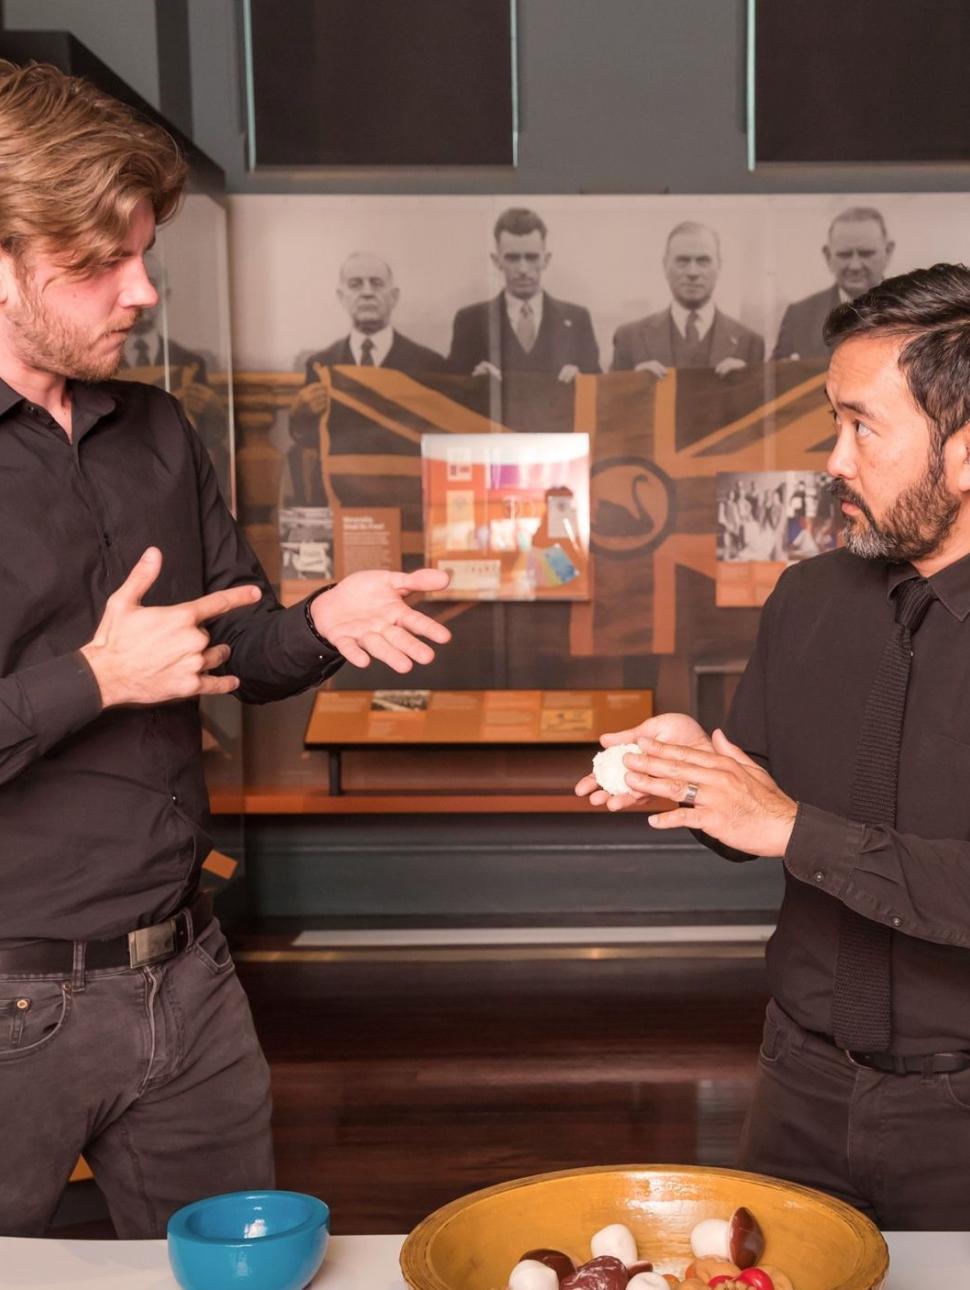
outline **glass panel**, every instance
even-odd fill
[[[189,192],[176,219],[159,230],[157,242],[147,258],[149,272],[160,296],[157,308],[145,314],[126,342],[125,364],[130,379],[146,380],[168,390],[179,399],[206,447],[227,504],[235,510],[233,411],[228,287],[227,224],[225,207],[208,195]],[[242,705],[231,696],[211,696],[202,700],[203,750],[207,779],[217,812],[235,802],[240,811],[244,772]],[[240,815],[216,813],[216,848],[242,857],[242,820]]]

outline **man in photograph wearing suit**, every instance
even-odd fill
[[[328,405],[328,390],[320,381],[318,367],[331,366],[383,367],[417,376],[446,371],[445,359],[439,353],[404,336],[392,327],[391,319],[400,297],[400,290],[395,283],[392,268],[382,259],[371,252],[355,252],[346,259],[340,270],[337,295],[351,322],[350,332],[309,357],[306,363],[305,383],[294,402],[290,416],[290,432],[294,445],[289,454],[296,504],[324,505],[319,466],[319,420]]]
[[[495,249],[490,258],[505,280],[504,290],[495,298],[464,307],[455,314],[449,364],[456,373],[499,376],[507,372],[547,372],[568,383],[579,373],[600,373],[599,353],[588,309],[556,299],[542,289],[542,278],[552,256],[546,247],[547,227],[539,215],[529,209],[513,208],[502,212],[494,228]]]
[[[144,257],[146,274],[164,306],[143,310],[132,326],[126,338],[118,370],[133,370],[167,366],[193,369],[185,374],[190,379],[190,387],[197,386],[206,394],[212,394],[207,385],[207,365],[203,356],[189,349],[170,337],[164,337],[159,326],[159,313],[167,310],[170,294],[165,275],[155,254],[150,251]],[[203,393],[190,397],[186,405],[190,414],[203,411]]]
[[[823,340],[823,325],[829,313],[840,304],[848,302],[881,283],[894,248],[881,213],[873,207],[853,207],[837,215],[830,226],[826,243],[822,249],[825,261],[835,280],[832,286],[789,305],[784,314],[772,358],[828,359],[829,351]]]
[[[669,234],[662,264],[673,298],[669,308],[618,327],[614,337],[613,371],[648,370],[662,380],[669,368],[712,368],[720,377],[763,360],[765,348],[762,337],[718,309],[712,301],[721,266],[719,239],[713,229],[692,220],[679,223]]]
[[[307,359],[307,384],[320,384],[315,366],[378,366],[418,375],[424,372],[440,372],[446,367],[443,357],[435,351],[408,338],[392,327],[392,315],[401,297],[391,269],[384,260],[369,252],[356,252],[347,258],[340,270],[337,296],[350,318],[351,331]]]
[[[213,463],[224,498],[231,501],[231,488],[228,413],[224,400],[209,384],[206,358],[161,332],[159,315],[167,313],[170,297],[166,276],[156,255],[150,251],[144,257],[146,273],[162,304],[142,311],[131,328],[122,351],[119,370],[131,372],[133,379],[144,379],[154,384],[165,383],[178,398],[203,442]]]

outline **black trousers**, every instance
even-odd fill
[[[254,1031],[250,1010],[216,919],[179,955],[152,967],[76,972],[72,977],[0,975],[0,1235],[39,1236],[46,1230],[79,1153],[86,1155],[107,1202],[119,1238],[163,1237],[168,1217],[180,1206],[209,1194],[273,1186],[269,1071]]]
[[[818,1036],[804,1031],[772,1001],[768,1008],[752,1105],[741,1139],[738,1167],[825,1190],[859,1209],[885,1230],[965,1230],[970,1228],[970,1070],[929,1076],[888,1074],[856,1066],[843,1053]]]

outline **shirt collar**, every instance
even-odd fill
[[[117,406],[117,400],[102,384],[90,385],[72,380],[70,384],[75,425],[77,438],[82,435],[102,417],[112,411]],[[25,396],[0,379],[0,417],[4,416],[18,405],[26,401]]]
[[[688,316],[693,311],[697,316],[698,333],[701,339],[707,334],[713,324],[715,312],[715,306],[711,298],[704,305],[693,310],[689,310],[675,300],[671,302],[671,313],[674,323],[681,335],[685,335]]]
[[[955,561],[931,576],[928,580],[936,596],[952,616],[962,622],[970,615],[970,554]],[[887,590],[890,597],[901,583],[919,574],[910,563],[892,565],[888,566]]]
[[[506,310],[510,323],[515,326],[523,306],[528,303],[531,309],[537,331],[541,324],[543,313],[543,292],[540,288],[528,301],[513,295],[507,291],[504,292]]]
[[[24,397],[16,391],[0,378],[0,416],[5,415],[9,411],[17,404],[22,401]]]
[[[361,362],[363,342],[370,339],[373,347],[371,355],[376,366],[382,365],[390,350],[393,342],[394,336],[393,328],[389,325],[376,332],[370,333],[364,333],[353,327],[350,334],[350,344],[352,353],[357,363]]]

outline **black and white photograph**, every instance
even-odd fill
[[[296,581],[326,581],[333,577],[333,556],[334,542],[332,509],[328,507],[289,507],[280,509],[278,518],[282,564],[282,577]]]
[[[372,711],[399,713],[413,713],[427,711],[432,691],[419,689],[405,690],[377,690],[373,692],[370,705]]]
[[[760,472],[724,472],[716,476],[717,532],[717,557],[719,562],[794,562],[835,548],[839,543],[841,520],[838,504],[827,486],[830,478],[823,473],[807,471],[764,471]]]
[[[308,384],[316,380],[315,365],[387,366],[410,373],[501,374],[502,366],[561,375],[646,368],[659,376],[671,368],[705,366],[724,374],[769,358],[825,361],[821,330],[826,310],[894,273],[939,260],[970,260],[967,199],[959,193],[657,197],[543,196],[456,197],[236,196],[230,200],[238,256],[234,260],[234,337],[239,367],[302,372]],[[278,246],[272,261],[259,252],[270,237]],[[319,412],[305,394],[295,414]]]

